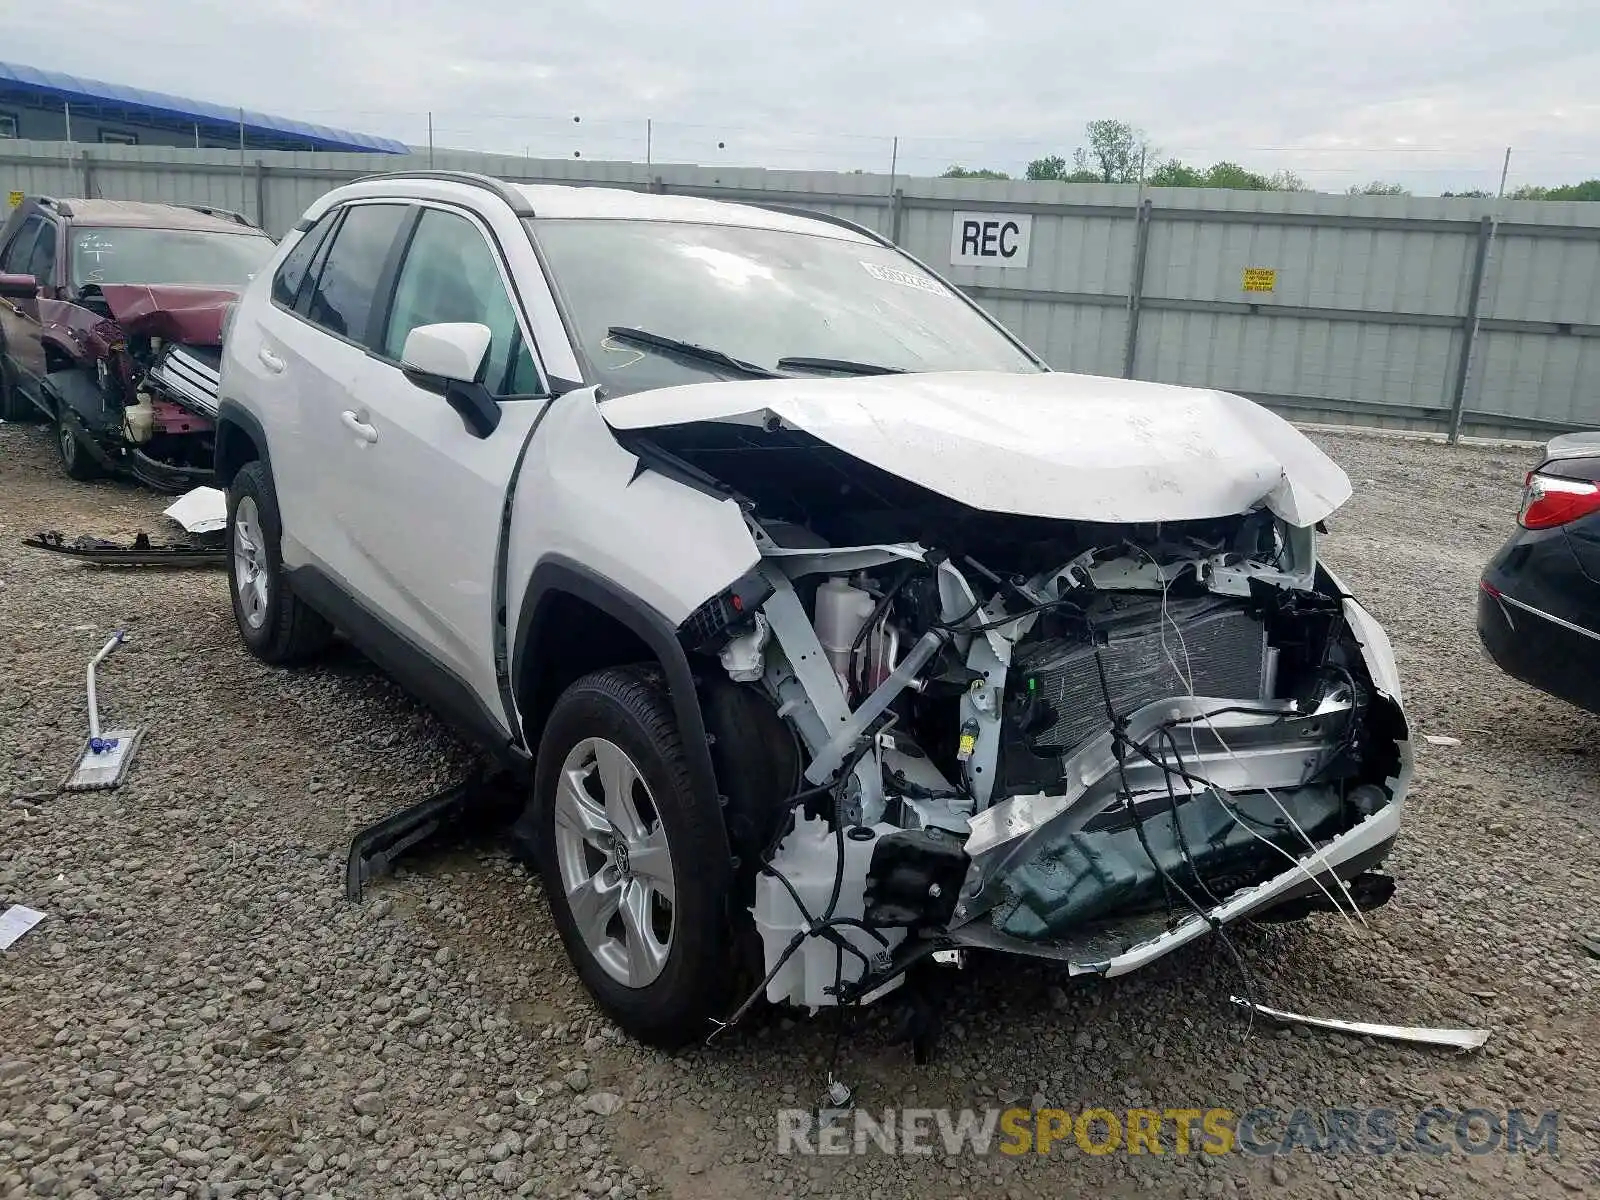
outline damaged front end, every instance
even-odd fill
[[[757,815],[748,903],[764,949],[766,998],[811,1007],[872,1000],[897,986],[909,966],[939,951],[977,946],[1060,960],[1073,972],[1117,976],[1237,918],[1288,919],[1319,909],[1352,912],[1386,902],[1394,884],[1376,872],[1397,835],[1412,762],[1392,653],[1383,632],[1316,557],[1316,524],[1349,493],[1341,473],[1307,442],[1290,448],[1304,464],[1257,472],[1265,483],[1236,513],[1185,515],[1217,502],[1174,491],[1156,502],[1143,492],[1125,507],[1142,519],[1110,521],[1099,498],[1074,519],[1064,498],[1046,516],[987,511],[846,452],[771,409],[735,420],[694,420],[618,433],[646,466],[737,500],[762,557],[755,570],[684,623],[684,640],[718,658],[733,683],[760,693],[802,746],[797,789]],[[1243,467],[1214,464],[1222,485],[1237,485]],[[1320,496],[1295,489],[1315,473]]]
[[[44,383],[64,423],[75,429],[81,445],[105,470],[129,474],[158,491],[178,494],[212,481],[223,320],[237,293],[221,289],[182,286],[92,285],[78,303],[100,318],[77,339],[84,356],[80,365],[50,374]]]

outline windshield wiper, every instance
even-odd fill
[[[835,358],[819,357],[791,356],[778,359],[776,366],[781,369],[831,371],[856,375],[883,375],[907,373],[906,369],[902,368]]]
[[[657,350],[721,366],[757,378],[784,378],[782,374],[738,358],[716,349],[635,328],[614,326],[607,329],[608,337],[631,342]]]

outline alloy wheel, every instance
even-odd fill
[[[266,620],[269,591],[266,555],[259,512],[253,497],[246,495],[239,499],[234,515],[233,560],[234,583],[244,618],[251,629],[260,629]]]
[[[630,987],[643,988],[658,979],[671,951],[675,914],[674,869],[665,831],[640,769],[618,745],[599,737],[580,741],[567,755],[558,778],[554,808],[556,856],[565,899],[585,948],[611,977]]]

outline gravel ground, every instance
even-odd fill
[[[1600,1187],[1600,968],[1570,941],[1577,929],[1600,932],[1600,721],[1508,681],[1479,659],[1471,619],[1477,569],[1507,532],[1529,452],[1321,432],[1315,435],[1351,472],[1357,498],[1334,519],[1326,555],[1392,633],[1417,730],[1461,738],[1459,747],[1421,746],[1408,828],[1391,863],[1401,890],[1361,931],[1333,917],[1237,934],[1263,1001],[1323,1015],[1491,1028],[1489,1046],[1470,1057],[1243,1021],[1227,999],[1240,980],[1211,945],[1183,951],[1134,978],[1101,985],[1013,959],[977,960],[957,983],[941,1058],[921,1068],[887,1038],[888,1014],[864,1015],[839,1064],[864,1108],[995,1105],[1126,1108],[1352,1106],[1560,1109],[1560,1155],[1210,1156],[1088,1155],[804,1158],[777,1154],[775,1110],[818,1098],[835,1026],[763,1015],[709,1047],[671,1058],[625,1041],[595,1013],[570,973],[537,885],[492,844],[429,854],[353,906],[341,897],[343,854],[354,830],[457,776],[470,760],[457,741],[352,652],[297,673],[264,669],[238,646],[220,573],[102,572],[21,549],[17,537],[44,526],[116,536],[161,526],[162,499],[129,486],[67,482],[40,426],[0,425],[0,901],[46,909],[48,918],[0,957],[0,1195],[785,1197],[1122,1196],[1562,1196]],[[131,634],[102,674],[111,718],[147,731],[129,781],[115,793],[57,794],[83,737],[82,666],[113,628]]]

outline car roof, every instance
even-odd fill
[[[234,220],[175,205],[160,203],[101,199],[53,198],[53,204],[43,206],[47,212],[54,208],[75,225],[85,225],[194,230],[265,236],[261,230]]]
[[[871,238],[849,227],[817,217],[708,198],[637,191],[617,187],[510,184],[527,199],[538,219],[604,219],[634,221],[665,221],[723,225],[806,233],[869,244]]]

